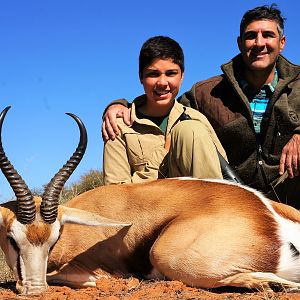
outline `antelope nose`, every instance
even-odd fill
[[[16,285],[17,292],[20,294],[25,295],[31,294],[29,295],[39,294],[46,291],[48,288],[48,284],[39,284],[35,285],[29,284],[25,284],[23,285],[19,280]]]

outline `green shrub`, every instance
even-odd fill
[[[74,183],[69,186],[67,186],[61,191],[59,202],[63,203],[69,200],[82,193],[95,188],[103,185],[103,173],[96,170],[91,170],[84,174],[80,177],[80,178],[79,182]]]
[[[66,185],[62,190],[59,199],[59,203],[64,203],[82,193],[95,188],[103,185],[104,183],[103,179],[103,175],[101,171],[91,169],[91,170],[81,176],[78,182],[73,183],[69,185]],[[36,196],[42,196],[43,193],[46,186],[45,184],[42,188],[37,188],[32,190],[32,194]]]

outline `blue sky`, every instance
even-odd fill
[[[10,105],[12,106],[5,119],[2,136],[4,149],[10,160],[31,189],[38,188],[47,183],[74,151],[78,142],[78,130],[75,122],[64,113],[70,112],[79,116],[85,124],[88,131],[89,141],[86,153],[80,165],[66,184],[74,182],[91,169],[102,170],[102,154],[103,144],[100,132],[102,111],[111,100],[122,97],[132,99],[143,91],[138,79],[138,56],[141,45],[148,38],[155,35],[167,35],[177,40],[184,49],[186,64],[185,79],[180,92],[190,88],[195,82],[220,73],[220,65],[226,62],[238,53],[236,42],[241,17],[245,11],[258,5],[269,4],[276,1],[258,1],[218,0],[214,1],[184,0],[120,1],[109,0],[35,0],[0,0],[0,110]],[[281,0],[276,2],[287,19],[285,32],[287,39],[284,55],[294,63],[300,64],[299,49],[299,22],[300,0]],[[14,197],[5,177],[0,173],[0,202],[4,202]]]

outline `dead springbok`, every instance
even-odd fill
[[[76,121],[80,129],[80,141],[73,155],[48,184],[42,197],[33,197],[27,186],[8,160],[2,148],[1,133],[3,120],[8,109],[7,107],[0,116],[0,162],[1,168],[16,195],[17,201],[8,203],[1,207],[0,222],[2,226],[0,242],[8,264],[14,272],[17,282],[17,290],[21,293],[36,293],[47,289],[46,268],[48,282],[76,287],[93,286],[98,278],[112,274],[120,276],[143,276],[147,278],[165,278],[179,280],[189,285],[204,288],[212,288],[224,286],[234,286],[269,290],[273,284],[297,290],[300,286],[300,213],[294,208],[270,201],[254,190],[224,181],[208,180],[199,180],[167,179],[137,184],[129,184],[100,187],[77,196],[65,205],[58,205],[58,196],[64,184],[76,167],[84,154],[87,141],[85,128],[78,117],[71,115]]]

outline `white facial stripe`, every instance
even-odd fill
[[[18,246],[22,244],[23,241],[27,241],[26,232],[27,230],[26,225],[22,224],[16,220],[15,219],[12,223],[10,233],[12,238],[14,239]]]
[[[26,249],[25,254],[23,250],[20,256],[20,263],[22,278],[22,285],[25,290],[29,291],[42,290],[47,288],[46,276],[48,253],[46,245],[34,246],[36,245],[29,244],[27,249]]]
[[[20,261],[21,280],[22,288],[25,291],[32,290],[30,291],[42,290],[47,287],[46,277],[48,256],[49,250],[55,243],[59,237],[60,223],[56,220],[53,224],[49,225],[51,228],[50,237],[42,244],[37,245],[35,244],[31,244],[27,237],[27,231],[29,226],[22,224],[16,220],[14,220],[11,227],[10,234],[13,239],[16,243],[19,249],[19,254],[14,251],[13,247],[9,247],[9,257],[10,263],[15,273],[16,279],[18,279],[18,273],[16,268],[18,256]],[[30,227],[31,231],[34,227]]]
[[[51,225],[51,231],[48,241],[49,246],[52,247],[54,243],[56,243],[59,237],[60,229],[61,226],[59,221],[57,220],[52,224]]]

